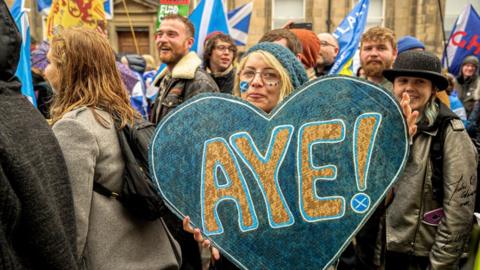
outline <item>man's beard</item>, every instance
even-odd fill
[[[333,65],[335,61],[335,59],[334,59],[331,61],[328,60],[326,56],[319,55],[316,66],[319,68],[324,68]]]
[[[165,64],[175,64],[179,62],[181,58],[183,58],[184,55],[177,53],[171,53],[170,56],[165,58],[161,57],[160,56],[160,61]]]
[[[380,61],[371,61],[365,65],[362,65],[363,68],[367,77],[382,77],[383,75],[383,71],[386,69],[390,68],[392,63],[392,62],[388,60],[384,63]]]
[[[177,46],[176,47],[172,46],[168,46],[168,47],[170,50],[168,54],[166,55],[162,55],[159,49],[159,59],[163,64],[172,65],[170,64],[176,65],[187,53],[188,55],[188,50],[183,50]]]

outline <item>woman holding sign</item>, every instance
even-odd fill
[[[304,68],[292,53],[283,47],[279,45],[271,43],[260,43],[248,50],[245,57],[241,61],[238,67],[238,71],[234,86],[234,93],[238,96],[266,112],[269,113],[287,96],[295,89],[297,89],[308,80]],[[414,135],[416,127],[415,123],[417,114],[412,112],[409,106],[409,102],[408,95],[401,95],[402,100],[401,102],[403,111],[406,116],[409,128],[409,133]],[[209,241],[203,239],[199,229],[193,229],[190,225],[190,221],[187,216],[184,220],[184,230],[194,233],[195,240],[201,242],[206,248],[210,245]],[[219,259],[218,250],[212,249],[213,258]]]
[[[289,50],[282,46],[274,43],[266,42],[262,42],[249,49],[238,65],[238,72],[234,82],[233,94],[238,96],[266,112],[269,113],[286,97],[303,84],[309,80],[303,66],[293,54]],[[195,239],[200,242],[205,247],[210,247],[210,243],[207,239],[204,242],[199,229],[193,229],[189,224],[189,217],[185,217],[183,224],[185,230],[194,234]],[[217,264],[217,269],[238,269],[226,259]],[[220,259],[218,249],[212,248],[212,257],[217,260]]]

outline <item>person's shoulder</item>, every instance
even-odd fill
[[[98,129],[104,129],[103,125],[100,125],[97,119],[99,117],[107,122],[111,122],[108,113],[102,110],[94,108],[84,107],[79,107],[67,113],[59,120],[53,125],[54,131],[57,126],[70,126],[70,127],[74,126],[91,131]]]
[[[194,80],[208,80],[213,82],[214,81],[212,77],[207,71],[200,67],[198,67],[195,72],[195,75]]]
[[[213,78],[206,71],[201,68],[197,68],[196,72],[195,73],[195,77],[193,80],[194,83],[191,85],[196,85],[197,88],[199,86],[205,88],[206,92],[219,92],[219,89],[217,84]]]
[[[82,118],[87,116],[89,114],[88,110],[89,111],[87,107],[80,107],[66,113],[62,118],[63,119],[76,119],[82,117]]]
[[[452,129],[452,131],[456,132],[460,132],[465,130],[465,127],[462,120],[455,118],[454,119],[450,119],[450,125]]]

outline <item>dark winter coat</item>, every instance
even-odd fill
[[[5,1],[0,0],[0,160],[0,269],[77,269],[75,230],[75,221],[72,194],[66,166],[58,143],[44,118],[20,92],[21,85],[14,75],[19,58],[20,36],[9,13]]]
[[[232,94],[233,92],[234,81],[236,70],[237,69],[232,67],[224,73],[220,74],[217,74],[209,72],[212,77],[217,85],[221,93]],[[209,71],[208,69],[207,72]]]
[[[153,107],[150,121],[156,124],[172,110],[188,99],[198,94],[206,92],[220,92],[216,84],[207,72],[200,67],[201,61],[199,57],[193,52],[191,52],[186,55],[178,62],[170,73],[166,69],[154,79],[151,87],[159,88],[158,95]],[[163,80],[167,80],[169,82],[163,82]]]

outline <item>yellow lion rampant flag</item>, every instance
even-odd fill
[[[105,10],[104,12],[103,0],[53,0],[47,21],[47,36],[49,40],[56,34],[57,34],[63,29],[71,27],[85,27],[95,29],[98,27],[105,29],[106,23]]]

